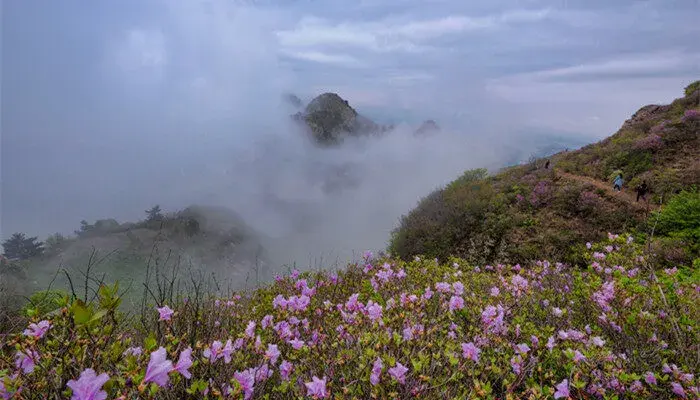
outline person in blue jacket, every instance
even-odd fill
[[[614,180],[614,184],[613,189],[617,191],[621,191],[622,186],[624,182],[624,181],[621,174],[618,174]]]

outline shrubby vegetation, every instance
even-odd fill
[[[692,398],[698,396],[698,329],[700,297],[699,271],[688,266],[656,271],[632,237],[612,235],[605,242],[580,247],[589,267],[583,270],[545,261],[522,265],[470,265],[456,258],[440,264],[433,260],[402,261],[365,256],[365,261],[338,273],[293,273],[257,290],[214,299],[198,291],[178,294],[153,288],[153,303],[138,320],[119,313],[118,287],[103,285],[88,291],[87,299],[79,293],[56,299],[56,311],[33,309],[25,331],[6,336],[0,349],[0,392],[3,396],[65,398],[240,398],[477,398]]]
[[[482,170],[470,171],[447,186],[425,197],[416,208],[403,217],[393,234],[389,248],[394,255],[406,260],[418,255],[443,259],[453,254],[476,263],[508,262],[516,263],[544,257],[580,265],[584,261],[577,255],[576,246],[581,242],[601,240],[608,231],[645,230],[652,210],[672,199],[681,191],[700,184],[700,163],[697,157],[700,152],[700,90],[693,89],[697,82],[686,89],[686,96],[666,106],[647,106],[642,108],[613,136],[575,151],[558,153],[550,158],[551,168],[544,169],[544,160],[533,159],[526,165],[511,167],[489,176]],[[624,189],[628,194],[644,181],[650,189],[646,202],[637,203],[632,195],[617,195],[611,191],[612,181],[618,173],[626,180]],[[680,236],[662,228],[660,233],[668,238],[656,242],[659,251],[673,253]],[[676,217],[690,223],[695,214],[681,211]],[[687,203],[687,207],[697,207],[696,203]]]

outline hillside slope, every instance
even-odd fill
[[[219,207],[192,206],[167,216],[158,221],[120,224],[112,220],[102,220],[92,225],[83,223],[83,229],[74,237],[66,238],[59,244],[47,250],[43,256],[32,258],[23,262],[27,280],[24,291],[28,293],[47,288],[53,279],[52,288],[68,290],[71,284],[60,270],[65,269],[74,280],[82,280],[83,273],[90,264],[91,273],[109,282],[119,281],[123,288],[133,287],[132,295],[138,295],[147,277],[146,269],[150,266],[152,278],[156,267],[163,273],[177,273],[186,276],[193,270],[211,274],[222,284],[234,282],[241,287],[246,281],[265,280],[271,278],[267,273],[266,254],[263,245],[264,239],[231,210]]]
[[[543,257],[554,257],[572,262],[579,262],[577,243],[599,240],[608,232],[627,230],[648,231],[647,223],[652,211],[682,190],[690,190],[700,182],[700,86],[697,82],[687,87],[685,95],[669,105],[644,106],[612,136],[574,151],[560,152],[551,157],[549,168],[545,168],[546,160],[536,160],[526,165],[510,167],[488,177],[485,170],[470,171],[446,187],[429,195],[413,210],[403,217],[399,226],[393,233],[389,251],[405,259],[420,254],[444,259],[451,255],[463,257],[477,263],[502,262],[520,262]],[[633,189],[644,180],[651,189],[646,202],[637,203]],[[622,193],[612,191],[612,178],[620,172],[625,181]],[[677,243],[674,258],[685,259],[694,256],[683,250],[689,243]]]

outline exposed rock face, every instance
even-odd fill
[[[425,120],[421,125],[414,133],[415,135],[420,136],[432,134],[439,132],[440,132],[440,128],[434,120]]]
[[[668,111],[671,107],[667,105],[647,105],[638,110],[631,118],[625,121],[621,128],[622,129],[626,129],[635,124],[649,120]]]
[[[303,112],[299,112],[293,116],[294,120],[304,123],[308,128],[312,136],[320,145],[332,145],[341,143],[346,136],[356,136],[384,132],[384,129],[369,119],[359,114],[349,105],[348,101],[343,99],[337,93],[324,93],[313,99],[307,106]]]

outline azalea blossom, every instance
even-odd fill
[[[307,395],[316,398],[324,398],[328,397],[328,393],[326,388],[327,378],[325,377],[321,379],[313,375],[311,382],[306,382],[305,385],[307,389]]]
[[[687,397],[684,389],[682,385],[676,382],[672,382],[671,385],[673,393],[683,398]]]
[[[288,343],[292,345],[293,349],[298,350],[302,348],[304,346],[305,342],[302,340],[295,338],[293,339],[288,341]]]
[[[395,367],[390,368],[388,371],[391,377],[395,379],[397,381],[402,384],[405,384],[405,375],[408,370],[409,369],[402,364],[398,362],[397,362]]]
[[[234,372],[234,379],[238,382],[242,389],[244,393],[244,399],[246,400],[250,399],[253,395],[254,391],[255,379],[255,369],[251,368],[240,372]]]
[[[555,390],[554,397],[556,399],[563,398],[567,398],[570,396],[568,379],[565,379],[555,386],[556,392]]]
[[[27,336],[31,336],[38,339],[43,337],[49,329],[51,325],[50,321],[44,320],[37,323],[31,323],[28,328],[24,330],[23,334]]]
[[[382,317],[382,306],[370,300],[368,303],[366,308],[368,313],[368,316],[372,322],[377,321],[381,319]]]
[[[279,367],[280,373],[281,376],[283,381],[285,381],[289,380],[289,377],[293,369],[293,364],[287,360],[283,360],[280,365]]]
[[[270,361],[273,365],[275,365],[279,356],[280,356],[280,351],[278,350],[278,346],[275,344],[268,344],[267,351],[266,349],[265,355]]]
[[[166,305],[162,307],[156,308],[159,313],[159,320],[162,321],[169,321],[174,313],[175,312]]]
[[[456,310],[460,310],[465,307],[464,306],[464,301],[462,297],[458,296],[453,296],[450,298],[449,305],[449,310],[452,312]]]
[[[165,348],[159,346],[159,349],[151,353],[150,358],[144,378],[143,383],[153,382],[162,387],[166,386],[169,380],[168,373],[174,369],[171,361],[167,359],[167,353]]]
[[[374,361],[370,377],[370,383],[375,387],[378,383],[379,385],[380,377],[383,368],[383,364],[381,358],[377,357],[378,358]]]
[[[468,342],[470,343],[462,343],[461,345],[463,356],[464,358],[473,360],[474,362],[478,362],[479,360],[480,351],[482,351],[472,342]]]
[[[245,330],[245,333],[249,338],[253,338],[255,335],[255,331],[256,323],[253,321],[249,321]]]
[[[138,356],[142,354],[142,348],[139,346],[135,346],[137,347],[131,347],[127,348],[124,352],[124,355],[129,355]]]
[[[21,369],[26,374],[32,373],[34,371],[36,362],[38,362],[40,358],[39,353],[33,350],[29,349],[23,352],[19,350],[15,356],[15,364],[16,368]]]
[[[655,375],[651,372],[646,372],[646,374],[644,376],[645,382],[649,385],[657,385],[657,381]]]
[[[77,381],[72,379],[67,382],[66,386],[72,390],[72,395],[71,400],[104,400],[108,397],[106,391],[101,390],[103,385],[109,380],[109,376],[105,373],[96,376],[96,373],[91,367],[82,371],[79,378]]]
[[[192,349],[193,348],[189,347],[181,352],[178,360],[173,370],[178,372],[187,379],[191,379],[191,374],[188,369],[192,366],[193,362],[191,358]]]

